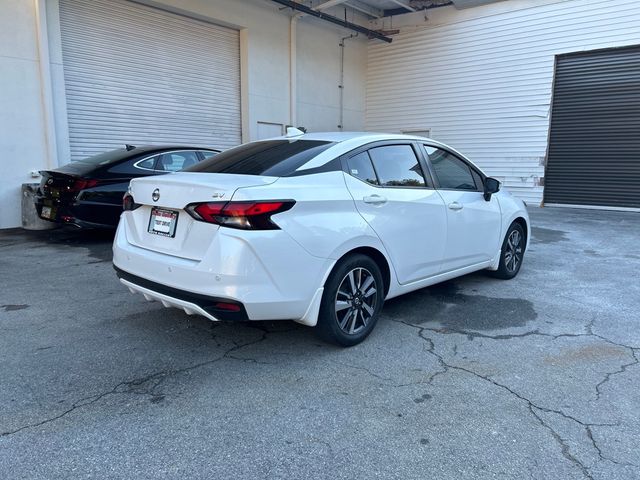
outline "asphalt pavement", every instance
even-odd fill
[[[112,233],[59,230],[42,232],[0,231],[0,479],[140,478],[145,479],[301,479],[622,479],[640,477],[640,213],[532,208],[533,239],[518,278],[507,282],[476,273],[386,302],[375,332],[362,344],[345,350],[322,343],[310,328],[290,322],[214,323],[133,295],[119,283],[110,263]]]

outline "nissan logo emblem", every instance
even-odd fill
[[[152,195],[152,199],[155,203],[156,202],[159,200],[160,196],[160,192],[158,188],[157,188],[153,191]]]

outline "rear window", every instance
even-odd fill
[[[124,149],[117,149],[101,153],[94,156],[89,157],[76,161],[86,164],[97,166],[101,165],[105,165],[119,161],[132,156],[131,152]]]
[[[190,172],[224,173],[233,174],[258,175],[283,177],[292,174],[300,167],[333,145],[333,142],[306,140],[269,140],[249,143],[227,150],[184,170]]]

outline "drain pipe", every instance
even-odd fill
[[[293,14],[290,19],[289,40],[290,44],[289,75],[289,95],[290,99],[289,124],[295,127],[297,124],[297,48],[297,23],[302,14]]]
[[[339,121],[338,128],[341,132],[344,128],[344,85],[345,51],[345,41],[354,38],[359,35],[356,33],[342,38],[339,45],[341,49],[341,58],[339,92]]]

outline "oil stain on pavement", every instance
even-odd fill
[[[537,318],[537,314],[531,301],[517,298],[498,298],[479,295],[471,295],[460,293],[459,288],[455,282],[445,282],[425,289],[420,290],[386,302],[384,307],[383,314],[392,317],[401,317],[413,324],[437,323],[445,330],[460,331],[489,331],[523,326]]]

